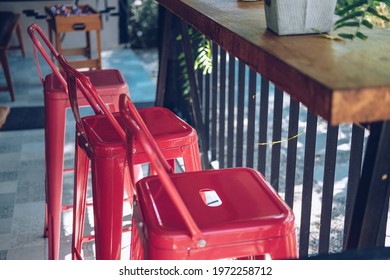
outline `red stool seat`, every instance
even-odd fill
[[[137,227],[138,235],[142,245],[144,259],[210,259],[241,258],[251,256],[269,255],[273,259],[283,259],[297,257],[296,239],[294,217],[291,211],[281,200],[262,177],[254,170],[247,168],[231,168],[233,169],[212,170],[200,172],[188,172],[169,175],[182,199],[202,233],[206,246],[199,248],[193,242],[176,208],[161,184],[160,179],[156,176],[141,179],[137,184],[137,203],[133,211],[134,218],[133,222]],[[207,205],[202,198],[202,193],[206,190],[214,190],[221,202],[220,206]],[[132,240],[133,244],[140,241]]]
[[[184,166],[186,170],[198,170],[201,168],[199,164],[199,158],[198,144],[196,131],[189,125],[180,119],[172,112],[168,109],[161,107],[154,107],[137,110],[151,132],[159,147],[163,151],[165,159],[174,159],[182,157],[184,162]],[[94,154],[100,156],[116,156],[121,155],[125,158],[126,152],[122,139],[105,115],[96,115],[82,118],[86,134],[90,144],[94,147]],[[147,163],[149,160],[142,147],[143,146],[136,142],[133,148],[135,158],[137,163]],[[121,126],[123,126],[123,121],[119,111],[112,114]]]
[[[178,173],[174,174],[162,154],[150,131],[126,95],[121,95],[120,108],[126,128],[128,151],[133,147],[135,142],[142,146],[157,174],[143,178],[136,183],[132,228],[131,251],[131,259],[196,259],[259,258],[263,256],[269,256],[273,259],[297,258],[296,235],[293,212],[258,171],[248,168],[236,168]],[[128,152],[128,160],[131,164],[134,160],[134,153]]]

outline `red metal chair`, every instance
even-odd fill
[[[45,177],[46,199],[45,228],[44,236],[48,237],[48,259],[58,259],[59,255],[61,219],[61,211],[70,207],[62,206],[62,197],[64,162],[64,149],[66,118],[66,109],[70,107],[67,91],[67,85],[65,80],[50,57],[57,58],[59,54],[40,28],[37,24],[33,24],[28,27],[28,33],[33,41],[35,59],[38,73],[44,88],[45,120],[45,151],[46,179]],[[106,69],[102,70],[94,70],[82,72],[89,77],[96,88],[103,101],[109,105],[110,110],[116,111],[120,93],[129,93],[128,86],[119,70],[113,69]],[[37,48],[53,72],[44,78],[41,71],[37,54]],[[82,94],[78,93],[77,97],[79,106],[85,106],[90,104]],[[51,54],[50,56],[42,45],[41,40],[48,49]],[[39,34],[39,40],[35,33]]]
[[[81,259],[81,247],[83,240],[83,234],[85,206],[85,198],[87,186],[89,164],[91,160],[92,189],[96,255],[96,259],[119,259],[121,252],[122,222],[124,185],[128,168],[125,145],[126,136],[122,127],[123,121],[119,112],[111,114],[97,94],[96,90],[88,78],[70,66],[64,57],[60,56],[58,60],[66,73],[69,97],[76,122],[75,183],[73,215],[73,234],[72,255],[73,259]],[[150,130],[165,158],[171,160],[177,158],[183,158],[185,170],[189,171],[200,170],[201,166],[198,144],[196,131],[166,108],[157,107],[138,110]],[[90,102],[96,113],[94,116],[80,117],[76,96],[77,90],[81,91]],[[136,145],[131,149],[135,156],[131,167],[144,163],[148,163],[149,158],[145,156],[140,145]],[[127,193],[132,193],[132,189],[128,189]]]
[[[281,199],[259,172],[248,168],[236,168],[178,173],[174,174],[161,153],[157,145],[137,111],[126,95],[121,95],[120,108],[126,128],[128,151],[133,147],[141,146],[158,175],[146,177],[137,182],[133,213],[131,259],[193,259],[258,258],[267,254],[273,259],[298,258],[293,211]],[[129,165],[134,164],[135,156],[129,151],[128,156]]]

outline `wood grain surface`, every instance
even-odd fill
[[[358,40],[352,41],[332,41],[317,35],[277,36],[266,28],[263,1],[253,2],[243,2],[231,0],[156,0],[163,6],[204,34],[210,39],[246,63],[252,68],[270,80],[297,100],[303,103],[311,111],[326,119],[332,124],[336,124],[348,122],[369,122],[390,119],[390,30],[373,29],[364,32],[370,37],[365,41]]]

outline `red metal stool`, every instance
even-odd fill
[[[119,259],[121,251],[122,224],[124,183],[129,169],[127,165],[125,144],[126,136],[122,127],[123,121],[119,112],[113,114],[105,107],[88,78],[70,66],[66,61],[64,57],[60,56],[59,61],[66,74],[67,78],[69,96],[76,121],[75,184],[75,197],[73,211],[74,216],[73,223],[73,234],[72,257],[76,259],[81,259],[81,247],[83,240],[83,234],[85,206],[85,196],[87,187],[89,160],[91,163],[92,187],[96,255],[96,259]],[[177,158],[183,158],[185,170],[190,171],[201,170],[201,165],[196,131],[190,126],[166,108],[157,107],[138,110],[159,146],[165,158],[171,160]],[[80,118],[76,95],[77,90],[81,91],[91,103],[97,115]],[[132,150],[135,156],[131,167],[150,162],[143,152],[141,146],[137,145]],[[131,189],[126,192],[132,193]]]
[[[258,258],[263,255],[268,255],[273,259],[297,258],[298,254],[296,240],[296,234],[292,210],[281,199],[259,172],[249,168],[236,168],[179,173],[173,174],[171,168],[162,155],[160,150],[137,111],[126,95],[121,95],[120,104],[121,112],[126,128],[128,151],[133,147],[141,146],[158,175],[146,177],[137,182],[133,213],[131,259],[214,259],[237,258]],[[129,165],[134,164],[134,153],[128,152]]]
[[[54,58],[58,57],[58,53],[38,25],[33,24],[28,27],[28,32],[33,42],[37,70],[44,88],[45,120],[45,154],[46,176],[45,180],[46,196],[45,231],[44,235],[48,237],[48,259],[58,259],[59,255],[61,216],[61,211],[69,207],[62,207],[62,195],[64,164],[64,149],[66,118],[66,109],[70,108],[70,104],[67,93],[67,85],[65,80],[55,65],[35,34],[36,31]],[[119,70],[111,69],[86,71],[82,73],[88,76],[96,88],[103,101],[109,105],[110,110],[115,111],[117,107],[120,93],[128,93],[128,86]],[[39,65],[36,49],[38,50],[49,65],[53,72],[44,78]],[[77,96],[79,106],[87,106],[89,103],[80,92]]]

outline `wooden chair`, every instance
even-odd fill
[[[4,71],[5,76],[6,80],[7,86],[0,87],[0,91],[9,91],[10,95],[12,101],[15,101],[15,94],[11,75],[9,66],[8,57],[8,51],[15,49],[20,49],[24,58],[25,56],[25,51],[24,46],[23,39],[20,26],[19,15],[11,12],[0,12],[0,62]],[[14,33],[16,33],[18,40],[19,45],[11,45],[11,40]]]

